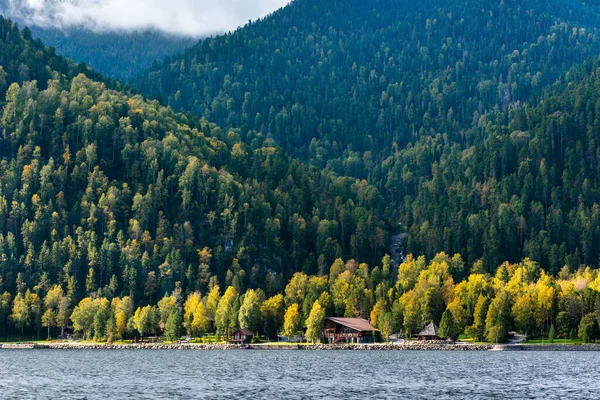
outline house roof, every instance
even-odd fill
[[[372,332],[377,331],[367,320],[360,318],[347,318],[329,317],[327,319],[339,324],[357,331],[368,332]]]
[[[432,321],[430,324],[425,327],[422,331],[417,334],[417,336],[438,336],[438,328]]]
[[[233,335],[237,333],[240,333],[247,336],[253,336],[255,335],[254,332],[246,328],[243,328],[239,329],[234,332],[233,331]]]

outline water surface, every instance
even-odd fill
[[[494,398],[531,399],[600,399],[600,352],[447,352],[425,351],[252,351],[136,350],[0,350],[0,399],[164,399],[300,399],[319,398],[338,399],[391,398],[442,399],[457,398],[482,399]]]

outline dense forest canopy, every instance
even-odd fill
[[[599,52],[598,7],[576,1],[435,1],[412,2],[383,0],[369,1],[344,0],[332,1],[298,0],[269,17],[246,26],[231,34],[208,39],[151,71],[137,82],[143,93],[159,98],[175,108],[192,111],[221,125],[238,129],[242,140],[254,147],[271,138],[295,157],[338,174],[365,179],[379,190],[389,206],[388,219],[408,232],[407,251],[432,257],[439,251],[462,254],[469,266],[481,258],[486,269],[493,272],[502,260],[518,261],[527,256],[540,262],[545,269],[555,272],[566,263],[574,269],[581,264],[598,265],[600,236],[588,222],[599,199],[594,161],[598,142],[593,126],[594,114],[573,107],[585,107],[573,101],[574,91],[559,99],[545,99],[547,87]],[[564,107],[561,118],[546,114],[558,102]]]
[[[600,236],[600,150],[598,146],[600,107],[600,65],[596,10],[578,2],[459,2],[426,1],[419,4],[378,0],[370,2],[298,0],[275,14],[227,35],[209,39],[140,77],[139,89],[152,100],[126,90],[82,64],[75,64],[1,17],[0,26],[0,334],[31,333],[70,326],[83,335],[103,340],[162,333],[176,339],[183,323],[191,336],[212,330],[226,336],[237,326],[252,327],[273,339],[280,330],[291,335],[304,325],[316,341],[325,315],[369,318],[384,334],[402,329],[408,336],[430,321],[440,322],[448,338],[464,332],[477,339],[504,340],[510,329],[593,341],[598,336]],[[414,253],[398,265],[387,255],[391,236],[406,230],[406,253]]]
[[[0,157],[0,274],[4,290],[14,291],[19,285],[33,286],[40,280],[72,282],[78,296],[86,292],[86,276],[92,273],[95,288],[105,287],[113,277],[131,293],[151,301],[180,282],[185,290],[206,287],[212,274],[222,282],[238,281],[254,286],[270,285],[277,291],[295,271],[318,273],[340,256],[375,261],[383,256],[387,245],[386,206],[377,190],[364,181],[341,177],[300,164],[274,145],[252,148],[243,143],[234,131],[224,131],[203,119],[189,119],[153,102],[112,90],[76,71],[77,67],[21,35],[15,26],[1,20],[5,60],[0,60],[5,98],[1,120]]]

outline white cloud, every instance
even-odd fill
[[[155,29],[166,33],[197,37],[213,33],[233,30],[251,20],[264,16],[287,4],[290,0],[9,0],[9,14],[22,18],[29,24],[48,27],[68,28],[74,26],[82,26],[95,31],[123,31]]]

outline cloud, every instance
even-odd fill
[[[8,0],[8,15],[23,19],[27,24],[45,27],[53,27],[65,29],[71,27],[84,27],[94,31],[127,31],[152,29],[175,35],[198,37],[209,34],[234,30],[251,20],[264,16],[287,4],[290,0]]]

